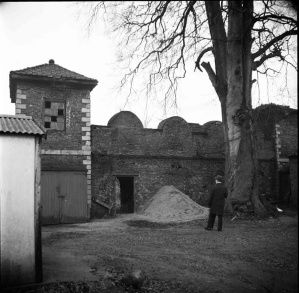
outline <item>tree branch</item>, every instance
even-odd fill
[[[294,30],[287,31],[280,35],[274,38],[270,41],[263,47],[255,53],[252,54],[252,60],[253,60],[262,55],[272,46],[278,42],[282,40],[286,37],[292,35],[298,35],[298,30],[292,29]]]
[[[279,50],[274,50],[276,51],[269,53],[271,54],[264,54],[261,58],[261,59],[255,62],[253,62],[253,65],[252,70],[257,70],[257,68],[263,64],[266,60],[276,57],[282,57],[280,58],[284,59]]]
[[[202,71],[200,67],[200,63],[201,59],[204,55],[206,53],[210,51],[214,52],[213,51],[213,47],[209,47],[205,49],[200,53],[200,54],[197,59],[195,63],[195,67],[194,71],[195,71],[197,67],[202,73]]]
[[[253,18],[255,23],[256,22],[260,21],[262,22],[272,20],[276,22],[288,24],[297,25],[297,21],[293,18],[283,15],[267,14],[269,15],[265,15],[256,17],[256,16]]]
[[[216,74],[215,73],[211,66],[209,62],[202,62],[201,65],[206,71],[212,84],[216,91],[217,92],[218,87]]]

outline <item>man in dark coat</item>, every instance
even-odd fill
[[[217,184],[213,186],[210,192],[210,196],[209,201],[210,212],[207,227],[204,229],[208,230],[212,230],[215,222],[216,214],[218,217],[218,231],[222,231],[222,227],[224,210],[225,202],[225,198],[227,198],[228,192],[227,188],[223,183],[223,177],[219,175],[215,176],[216,183]]]

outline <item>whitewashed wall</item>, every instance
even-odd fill
[[[1,248],[1,284],[17,284],[30,283],[35,281],[35,220],[34,212],[35,174],[35,137],[27,135],[6,135],[0,135],[0,198]]]

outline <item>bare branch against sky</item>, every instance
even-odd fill
[[[164,102],[163,96],[146,96],[145,82],[141,77],[139,82],[143,85],[144,91],[139,86],[133,98],[127,100],[127,92],[119,93],[116,89],[121,81],[122,73],[118,57],[123,58],[125,51],[117,49],[117,41],[108,31],[100,17],[88,35],[86,28],[86,20],[83,13],[78,19],[78,5],[74,2],[3,2],[0,6],[0,34],[2,42],[0,61],[0,93],[0,113],[14,114],[14,104],[10,104],[9,93],[9,81],[8,77],[11,70],[17,70],[46,63],[51,59],[55,59],[55,63],[89,77],[96,78],[99,82],[98,86],[91,92],[92,106],[92,124],[106,125],[109,119],[120,110],[131,110],[144,122],[150,127],[155,128],[162,119],[178,114],[189,122],[202,124],[211,120],[221,120],[220,104],[213,88],[207,75],[197,70],[194,73],[195,61],[190,51],[191,60],[185,62],[186,70],[186,77],[180,80],[177,93],[177,103],[172,107],[163,108]],[[266,79],[261,75],[257,76],[253,89],[253,97],[254,105],[270,102],[285,104],[297,109],[297,72],[289,65],[286,77],[275,81],[270,78]],[[261,72],[268,70],[260,67]],[[190,16],[194,15],[190,9]],[[192,19],[193,27],[196,23]],[[52,20],[55,14],[55,21]],[[293,61],[297,62],[296,57]]]

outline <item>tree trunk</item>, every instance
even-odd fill
[[[252,118],[252,106],[251,95],[252,81],[251,36],[253,8],[253,1],[229,1],[228,28],[226,37],[222,19],[219,17],[220,9],[219,2],[215,1],[206,1],[206,6],[213,46],[216,68],[216,78],[217,82],[215,88],[221,103],[224,134],[226,151],[226,182],[229,192],[229,197],[227,203],[227,212],[233,212],[236,207],[249,203],[253,205],[255,212],[263,214],[266,210],[260,200],[258,192],[258,163],[256,154]],[[225,61],[223,61],[223,55],[225,52]],[[225,40],[226,47],[222,46]]]
[[[229,143],[228,158],[228,167],[227,172],[228,180],[229,198],[227,208],[231,213],[236,205],[241,205],[251,202],[256,213],[264,213],[265,209],[260,201],[258,193],[258,162],[256,154],[252,116],[251,96],[252,78],[251,37],[253,1],[243,1],[244,5],[239,1],[230,1],[229,8],[227,58],[227,77],[228,91],[226,103],[228,138]]]

